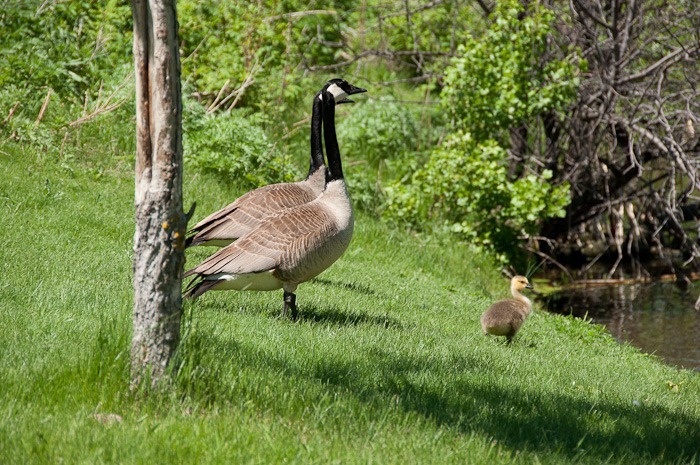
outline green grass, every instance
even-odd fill
[[[210,293],[187,305],[177,373],[170,389],[152,395],[128,392],[131,319],[131,243],[133,231],[133,181],[128,168],[88,169],[84,160],[60,160],[22,145],[0,144],[0,228],[0,462],[4,464],[47,463],[467,463],[474,464],[523,463],[698,463],[700,459],[700,378],[697,373],[669,367],[629,346],[618,344],[602,329],[582,321],[537,311],[527,323],[510,347],[481,335],[478,317],[492,300],[506,295],[507,284],[487,258],[465,246],[439,238],[410,236],[359,214],[353,242],[344,256],[319,278],[298,288],[299,322],[281,320],[282,293]],[[186,202],[198,201],[197,219],[234,198],[237,193],[217,180],[187,173]],[[205,256],[209,250],[199,249],[189,255],[188,268]],[[99,422],[105,414],[117,414],[123,421]]]

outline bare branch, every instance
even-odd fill
[[[268,22],[274,21],[279,19],[283,19],[287,20],[292,19],[296,19],[309,16],[326,15],[337,15],[337,12],[334,10],[309,10],[307,11],[293,12],[274,16],[265,18],[264,17],[263,21]]]
[[[696,47],[689,50],[682,48],[678,48],[671,53],[665,56],[647,68],[639,72],[621,79],[616,82],[618,85],[643,79],[647,77],[660,69],[666,68],[683,59],[686,54],[691,56],[697,53],[700,47]]]

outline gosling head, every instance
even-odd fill
[[[332,94],[336,104],[336,105],[344,103],[355,103],[346,97],[350,95],[366,92],[367,90],[353,85],[347,82],[345,79],[335,78],[328,81],[322,90],[318,95],[322,96],[324,91],[326,90]]]
[[[513,290],[520,291],[524,289],[533,289],[533,286],[531,285],[526,277],[520,275],[516,275],[511,280],[511,287]]]

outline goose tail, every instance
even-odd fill
[[[198,297],[204,293],[210,290],[219,283],[218,280],[206,280],[200,277],[202,276],[197,276],[190,282],[184,292],[183,297],[187,299],[194,299]],[[194,270],[190,270],[182,277],[185,278],[194,274],[195,274]]]

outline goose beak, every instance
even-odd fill
[[[533,284],[528,283],[525,287],[527,289],[534,289],[532,285]]]
[[[366,89],[354,86],[355,85],[348,84],[349,88],[345,90],[346,95],[350,95],[367,92],[367,90]],[[336,101],[336,105],[346,103],[355,103],[354,101],[346,97],[341,100]]]
[[[350,84],[350,88],[347,92],[348,95],[350,95],[367,92],[367,90],[363,88],[358,87],[351,85]]]

